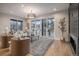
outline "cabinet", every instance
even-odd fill
[[[18,38],[16,39],[17,38],[12,38],[11,43],[11,55],[14,56],[23,56],[27,55],[30,51],[30,39],[28,38],[23,38],[22,40],[18,40]]]
[[[1,48],[3,49],[4,48],[8,48],[9,46],[9,42],[12,36],[2,35],[1,38]]]

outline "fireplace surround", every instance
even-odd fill
[[[72,46],[75,53],[76,53],[76,44],[73,38],[71,36],[70,38],[70,42]]]
[[[77,3],[70,3],[68,11],[69,11],[69,37],[71,45],[75,53],[75,55],[79,55],[79,4]]]

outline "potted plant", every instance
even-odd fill
[[[64,34],[65,31],[66,33],[66,28],[65,17],[61,19],[60,20],[59,24],[61,25],[58,26],[61,31],[62,34],[61,41],[65,41]]]

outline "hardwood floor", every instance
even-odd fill
[[[10,56],[9,48],[4,48],[6,49],[0,49],[0,56]]]
[[[55,41],[54,41],[48,50],[45,54],[45,56],[73,56],[74,55],[72,49],[70,48],[70,44],[66,42],[62,42],[58,40],[57,40]]]
[[[65,42],[62,42],[58,40],[57,40],[53,42],[47,51],[44,56],[73,56],[74,55],[72,49],[70,48],[70,44]],[[9,56],[10,54],[9,49],[7,48],[5,49],[0,49],[0,55],[3,56],[7,56],[5,55]],[[30,54],[30,53],[26,55],[28,56],[33,56]]]

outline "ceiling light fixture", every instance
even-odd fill
[[[56,11],[58,9],[54,8],[53,11]]]
[[[29,11],[31,12],[27,14],[27,18],[32,19],[36,17],[36,16],[32,11],[32,10]]]

